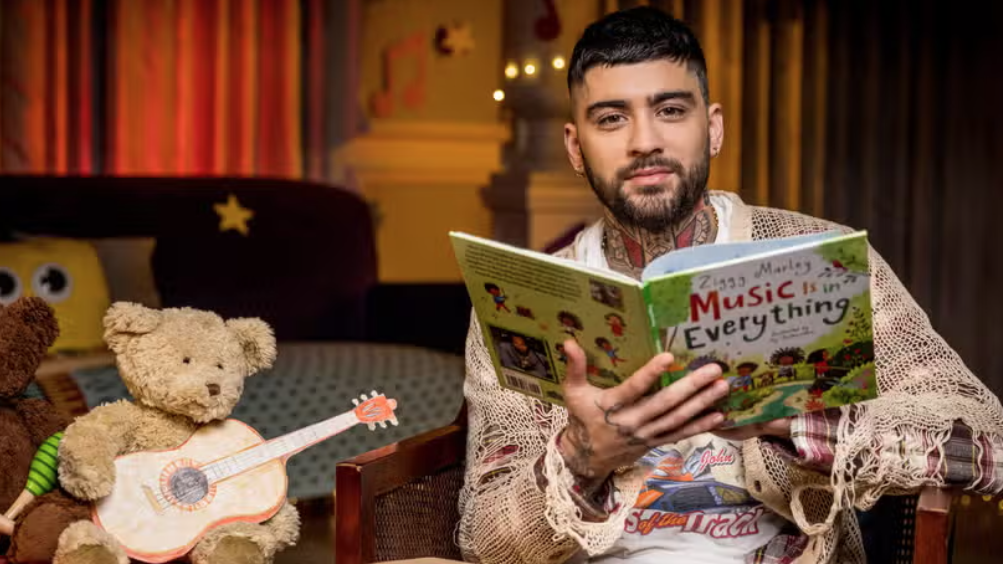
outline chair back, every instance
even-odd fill
[[[341,564],[361,564],[428,557],[436,557],[454,560],[462,559],[455,536],[459,520],[458,497],[464,478],[467,427],[464,409],[454,424],[374,450],[339,464],[336,473],[336,563]]]

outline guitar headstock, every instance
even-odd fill
[[[352,400],[356,407],[354,412],[359,421],[367,424],[370,430],[374,430],[378,423],[382,428],[386,428],[387,421],[394,425],[398,425],[398,421],[394,413],[397,406],[396,400],[386,398],[383,394],[379,394],[374,390],[369,399],[364,393],[360,397],[362,404],[358,398]]]

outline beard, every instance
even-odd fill
[[[680,224],[691,215],[705,194],[709,173],[710,152],[708,139],[700,158],[693,166],[686,170],[678,159],[652,155],[638,158],[628,166],[618,170],[612,179],[599,178],[582,155],[585,173],[593,190],[602,203],[622,225],[635,227],[654,232],[663,232],[672,226]],[[635,193],[644,197],[642,202],[632,201],[624,192],[624,184],[629,176],[638,170],[650,167],[661,167],[670,170],[678,180],[674,193],[669,194],[671,187],[667,184],[651,185],[638,188]]]

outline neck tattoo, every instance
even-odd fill
[[[678,225],[672,226],[663,232],[650,232],[634,226],[626,226],[617,221],[607,209],[603,234],[603,251],[611,269],[639,280],[642,271],[651,261],[673,250],[710,243],[716,240],[718,232],[718,216],[709,199],[709,195],[705,195],[689,217]]]

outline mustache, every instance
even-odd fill
[[[673,158],[657,156],[647,156],[638,158],[629,165],[617,171],[617,178],[620,182],[624,182],[628,177],[640,170],[647,168],[666,168],[678,176],[683,177],[685,172],[682,163],[678,160]]]

